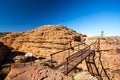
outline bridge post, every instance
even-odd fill
[[[68,58],[70,55],[70,49],[68,49]]]
[[[68,73],[68,66],[69,62],[68,64],[68,58],[66,58],[67,62],[66,66],[67,70],[67,75]]]
[[[79,44],[78,46],[78,52],[79,50]]]
[[[71,48],[67,50],[69,51],[68,54],[68,58],[70,55],[70,49],[72,49],[72,44],[70,40],[69,42],[69,48]]]
[[[51,64],[51,67],[53,67],[53,55],[51,53],[50,57],[51,55],[51,62],[50,60]]]

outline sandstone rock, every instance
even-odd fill
[[[4,37],[5,35],[11,33],[9,32],[0,32],[0,37]]]
[[[5,80],[73,80],[72,77],[66,76],[60,72],[56,70],[53,70],[47,67],[45,67],[39,64],[34,64],[30,65],[29,63],[25,64],[25,65],[21,63],[17,63],[13,65],[12,65],[10,73],[8,75]]]
[[[15,52],[16,51],[22,52],[26,53],[29,52],[33,53],[33,56],[37,58],[41,56],[46,57],[44,58],[49,58],[51,53],[53,53],[70,47],[69,45],[69,41],[72,41],[72,46],[73,46],[81,42],[81,38],[86,35],[84,35],[80,34],[75,31],[64,26],[58,25],[44,25],[46,26],[41,26],[35,29],[22,33],[23,32],[13,33],[7,34],[6,36],[0,39],[0,41],[1,41],[7,45],[13,48]],[[63,56],[65,57],[68,55],[64,54],[64,55],[60,57],[62,58]],[[59,54],[58,57],[60,58]]]
[[[91,76],[91,74],[86,71],[82,71],[84,72],[77,73],[74,77],[74,80],[99,80],[95,77]]]
[[[119,70],[120,65],[119,60],[120,54],[120,38],[109,37],[105,38],[95,37],[87,37],[84,35],[80,34],[75,31],[60,25],[54,25],[56,26],[50,25],[45,25],[47,26],[42,26],[36,29],[31,30],[23,33],[12,33],[0,39],[0,41],[7,45],[11,47],[16,51],[25,52],[23,53],[29,52],[33,53],[33,56],[37,58],[42,57],[49,60],[50,58],[50,54],[64,49],[70,47],[68,42],[71,41],[72,41],[72,46],[73,46],[79,43],[83,38],[81,37],[86,37],[86,42],[87,44],[91,44],[91,43],[96,41],[97,38],[100,38],[100,50],[104,50],[103,51],[101,54],[101,59],[104,67],[110,78],[110,79],[117,80],[120,78],[119,76],[120,72],[119,74],[120,68]],[[51,70],[47,68],[42,68],[40,67],[39,69],[33,65],[31,69],[29,64],[29,66],[24,66],[17,64],[13,66],[12,65],[12,69],[6,80],[18,80],[23,79],[27,80],[31,78],[31,79],[35,80],[33,79],[54,80],[71,80],[67,78],[69,77],[63,77],[63,74],[59,73],[53,70]],[[57,64],[61,63],[61,62],[65,61],[65,59],[68,55],[68,51],[64,52],[53,57],[56,58]],[[99,57],[99,53],[96,53],[95,60],[96,63],[99,70],[100,72],[101,70],[101,69]],[[87,68],[85,62],[84,60],[81,65],[77,66],[85,70],[87,70]],[[102,71],[101,75],[104,77],[105,75]],[[84,74],[84,76],[88,76],[90,74]],[[70,52],[73,53],[75,52],[71,50]],[[38,61],[37,61],[36,63],[42,63]],[[19,57],[17,57],[21,59],[23,58]],[[80,76],[79,80],[81,78]],[[103,79],[106,80],[108,79]],[[51,71],[52,73],[50,73]],[[55,72],[55,75],[54,73]],[[59,74],[61,75],[58,75]]]
[[[19,56],[14,57],[14,61],[17,62],[26,62],[24,60],[24,56],[23,55],[19,55]]]
[[[23,33],[21,32],[12,32],[14,33],[10,33],[5,36],[1,38],[0,37],[0,42],[2,42],[6,45],[10,47],[11,47],[11,46],[15,39],[21,35]]]
[[[106,37],[102,38],[98,37],[87,37],[86,39],[86,43],[89,44],[93,42],[97,39],[100,38],[100,47],[101,53],[100,51],[101,55],[101,58],[99,52],[96,52],[95,58],[96,68],[97,66],[99,73],[100,71],[102,78],[103,76],[103,80],[108,80],[106,76],[105,75],[104,70],[103,72],[100,62],[101,59],[102,65],[104,68],[107,74],[111,80],[118,80],[120,78],[119,74],[120,75],[119,71],[120,69],[120,64],[119,66],[120,62],[120,57],[119,59],[120,55],[119,53],[120,45],[120,38],[116,37]],[[86,64],[84,60],[82,63],[83,64],[81,64],[77,67],[83,68],[81,69],[87,70]],[[95,67],[92,67],[92,68],[94,72],[96,71]],[[113,72],[116,71],[118,72]],[[99,59],[100,57],[100,61]]]

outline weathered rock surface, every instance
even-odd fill
[[[45,25],[47,26],[42,26],[37,28],[23,33],[21,32],[12,33],[8,34],[4,37],[0,39],[0,42],[2,42],[10,47],[11,47],[15,50],[13,51],[18,51],[26,53],[29,52],[33,53],[33,56],[37,58],[41,57],[50,58],[50,55],[51,53],[59,51],[69,47],[69,41],[72,41],[72,46],[73,46],[81,42],[81,38],[87,35],[84,35],[80,34],[75,31],[64,26],[58,25],[52,26],[54,25]],[[66,53],[64,56],[60,56],[58,55],[59,59],[60,58],[67,56]]]
[[[20,32],[12,33],[8,34],[2,38],[0,38],[0,42],[2,42],[7,45],[7,46],[12,47],[14,52],[10,53],[10,55],[8,57],[12,55],[12,56],[14,55],[15,56],[11,58],[17,61],[14,62],[21,62],[22,58],[23,60],[24,56],[23,54],[29,52],[33,54],[33,57],[37,58],[38,60],[34,61],[39,63],[39,59],[41,58],[50,59],[50,55],[51,53],[59,51],[70,47],[69,42],[70,41],[72,41],[72,46],[73,46],[81,42],[82,38],[87,36],[85,35],[80,34],[75,31],[68,28],[64,26],[58,25],[52,26],[54,25],[45,25],[47,26],[42,26],[36,29],[31,30],[26,32]],[[36,71],[36,72],[35,72],[31,69],[34,69],[35,67],[34,65],[33,68],[29,67],[31,66],[26,66],[23,68],[16,68],[12,66],[11,71],[8,75],[6,79],[7,80],[19,80],[23,79],[28,80],[35,80],[39,79],[40,80],[71,80],[71,78],[63,77],[62,78],[63,74],[59,73],[54,70],[49,70],[45,69],[45,70],[41,68],[34,71]],[[68,56],[68,54],[63,54],[65,53],[69,53],[67,52],[69,51],[65,52],[61,55],[53,56],[57,58],[57,63],[60,63],[66,59],[64,58]],[[16,63],[16,65],[20,66],[19,65],[19,64]],[[15,77],[18,76],[18,75],[20,74],[20,76],[19,77]],[[36,73],[37,71],[38,72],[38,74]],[[22,63],[20,63],[21,66]],[[53,74],[50,73],[53,72]],[[54,73],[55,71],[55,75]],[[18,53],[19,52],[21,53]],[[30,71],[31,70],[33,71]],[[24,72],[21,72],[22,71]],[[27,74],[29,75],[26,75]]]
[[[5,43],[0,42],[0,65],[4,59],[9,52],[10,52],[10,48],[7,46],[3,44]]]
[[[54,26],[50,25],[46,25],[48,26],[43,26],[36,29],[31,30],[23,33],[13,33],[9,34],[4,37],[0,39],[0,42],[2,42],[8,46],[11,47],[16,51],[25,52],[23,53],[29,52],[33,53],[33,56],[39,59],[40,57],[43,58],[50,58],[50,54],[64,49],[70,47],[68,42],[71,41],[72,41],[72,46],[76,45],[76,44],[80,43],[81,39],[81,37],[86,36],[75,32],[76,31],[70,29],[63,26],[57,25]],[[101,58],[99,54],[100,53],[96,53],[95,60],[95,62],[99,71],[103,78],[104,76],[103,80],[107,80],[106,76],[105,78],[105,73],[100,69],[102,69],[99,58],[101,59],[102,63],[102,64],[110,79],[115,80],[116,80],[120,79],[120,57],[120,38],[109,37],[105,38],[101,38],[100,41]],[[39,68],[36,66],[33,65],[31,69],[30,66],[31,65],[25,66],[20,65],[23,63],[17,63],[16,65],[12,65],[12,69],[8,76],[7,76],[6,80],[17,80],[24,79],[26,80],[34,78],[33,79],[33,80],[38,79],[53,80],[57,78],[55,78],[57,74],[59,76],[64,74],[59,73],[61,74],[59,75],[56,71],[52,70],[49,71],[52,72],[56,72],[55,75],[53,74],[55,76],[50,77],[52,75],[52,74],[47,73],[49,72],[48,68],[39,67],[41,68]],[[55,60],[60,63],[65,60],[65,58],[69,55],[64,53],[68,53],[68,51],[61,54],[53,57],[57,59]],[[86,43],[89,44],[93,42],[98,38],[96,37],[89,37],[87,38],[86,39]],[[87,70],[86,63],[83,61],[81,65],[77,66],[83,69],[84,70],[82,71]],[[25,57],[20,55],[16,56],[13,58],[19,59]],[[71,53],[75,52],[71,50]],[[94,67],[93,66],[94,71],[96,71]],[[91,78],[93,77],[89,76],[91,80]],[[78,80],[80,79],[82,78],[78,78]],[[50,76],[48,77],[45,75]],[[60,79],[61,80],[62,78],[60,77]],[[67,80],[67,78],[64,79]],[[40,61],[35,61],[38,62]],[[40,76],[42,75],[43,77]],[[58,80],[59,80],[59,78],[57,79]],[[35,68],[37,67],[37,69]],[[35,72],[35,76],[34,74]],[[86,73],[85,75],[87,75]],[[68,80],[70,80],[69,78]],[[58,61],[57,60],[58,58]],[[62,61],[59,61],[60,60]],[[20,66],[22,67],[19,67]],[[26,75],[27,74],[29,75]],[[94,77],[93,78],[94,80]]]
[[[72,77],[66,76],[60,72],[56,70],[53,70],[47,67],[45,67],[39,64],[30,64],[28,63],[24,65],[25,64],[20,63],[16,63],[12,65],[10,73],[8,75],[5,80],[73,80]]]
[[[89,72],[85,71],[78,73],[74,76],[74,80],[99,80],[95,77],[91,76],[91,74]]]
[[[20,36],[22,33],[23,32],[12,32],[14,33],[10,33],[5,36],[0,38],[0,42],[2,42],[6,45],[10,47],[11,47],[11,46],[16,38]]]
[[[0,32],[0,37],[4,37],[5,35],[11,33],[9,32]]]
[[[103,65],[103,67],[107,74],[109,78],[109,79],[114,80],[119,80],[120,78],[120,38],[116,37],[110,37],[100,38],[99,36],[100,40],[100,52],[96,52],[95,54],[96,54],[94,58],[95,59],[95,63],[98,70],[103,79],[104,80],[108,80],[108,79],[105,74],[102,68]],[[86,43],[89,44],[95,41],[98,37],[90,37],[86,38]],[[82,65],[81,63],[78,67],[82,68],[83,70],[87,70],[86,64],[84,60],[82,63]],[[96,71],[95,66],[92,65],[91,67],[93,71],[93,73],[97,74],[96,73]],[[100,59],[102,63],[102,65],[101,67]]]

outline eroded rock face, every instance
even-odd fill
[[[4,59],[9,52],[10,52],[10,48],[7,46],[3,44],[5,43],[0,42],[0,65]]]
[[[53,70],[47,67],[45,67],[39,64],[32,64],[32,65],[28,63],[29,64],[25,64],[25,65],[21,63],[16,63],[18,64],[14,64],[12,65],[10,73],[8,75],[5,80],[73,80],[72,77],[66,76],[60,72],[56,70]]]
[[[105,70],[109,78],[109,79],[114,80],[119,80],[120,78],[120,38],[116,37],[107,37],[103,38],[97,37],[88,37],[86,41],[87,44],[89,44],[93,42],[95,42],[96,39],[100,38],[100,50],[102,51],[94,53],[96,54],[95,57],[94,56],[96,66],[100,74],[103,78],[103,80],[108,80],[108,79],[105,74],[103,70],[102,71],[102,67],[103,65],[103,67]],[[83,64],[81,64],[77,67],[83,68],[81,69],[87,70],[86,64],[84,60],[82,63]],[[97,73],[95,68],[93,64],[92,66],[93,72],[96,73]],[[102,63],[102,66],[101,67],[100,59]]]
[[[71,41],[72,46],[76,45],[81,42],[82,38],[83,37],[87,36],[85,35],[80,34],[75,31],[63,26],[59,25],[51,26],[53,25],[48,25],[46,26],[42,26],[36,29],[31,30],[23,33],[22,32],[16,33],[11,33],[0,39],[0,41],[13,48],[14,51],[19,52],[25,53],[29,52],[32,53],[35,58],[39,59],[41,57],[50,59],[50,54],[56,52],[70,47],[69,42]],[[11,71],[8,75],[6,79],[7,80],[19,80],[23,79],[28,80],[32,80],[33,77],[33,80],[38,80],[36,79],[43,80],[72,80],[71,78],[63,77],[61,76],[65,76],[63,74],[59,73],[54,70],[50,70],[45,68],[45,70],[42,68],[35,70],[36,69],[34,65],[32,68],[29,66],[24,66],[21,68],[17,68],[14,66],[13,66]],[[68,55],[68,50],[61,55],[62,54],[53,57],[56,57],[57,64],[63,62],[66,58]],[[24,55],[17,55],[16,57],[15,55],[13,59],[19,59],[21,60]],[[20,65],[16,63],[16,65],[21,66],[22,63],[20,63]],[[13,52],[15,53],[11,53],[11,55],[17,53]],[[53,73],[53,74],[51,73],[52,71]],[[71,51],[73,51],[72,49]]]
[[[91,76],[91,74],[89,72],[85,71],[78,73],[74,76],[74,80],[99,80],[95,77]]]
[[[14,33],[10,33],[5,36],[0,38],[0,42],[1,42],[10,47],[13,47],[10,45],[12,45],[16,38],[20,36],[22,33],[23,32],[12,32]]]
[[[81,37],[85,36],[87,35],[84,35],[80,34],[73,30],[63,26],[59,25],[54,25],[56,26],[50,25],[45,25],[47,26],[42,26],[38,28],[22,33],[18,32],[20,33],[13,33],[9,34],[4,37],[0,39],[0,41],[11,47],[16,51],[24,52],[26,52],[24,53],[29,52],[33,53],[33,56],[37,57],[37,58],[42,56],[45,57],[49,57],[49,53],[50,55],[51,53],[59,51],[69,47],[69,43],[67,42],[72,41],[72,45],[75,45],[82,41]]]

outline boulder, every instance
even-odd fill
[[[72,77],[67,76],[56,70],[53,70],[47,67],[43,66],[39,64],[33,63],[35,64],[30,65],[32,64],[28,63],[24,65],[24,62],[23,64],[21,63],[15,63],[17,64],[13,64],[11,67],[11,70],[5,80],[73,80]]]

